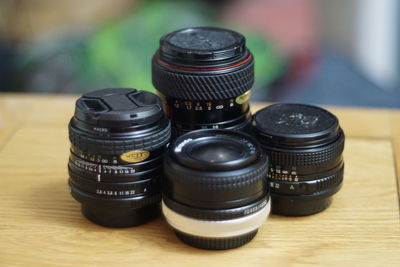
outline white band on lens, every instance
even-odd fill
[[[271,205],[268,199],[268,204],[260,210],[250,215],[238,218],[227,220],[212,221],[210,220],[203,220],[192,218],[179,214],[172,210],[162,201],[162,211],[169,225],[180,231],[191,235],[214,238],[233,237],[251,232],[259,228],[266,220],[270,212]]]

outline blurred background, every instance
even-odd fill
[[[252,101],[273,101],[350,106],[387,107],[400,107],[400,60],[399,25],[400,0],[197,0],[75,0],[63,1],[41,0],[1,0],[0,5],[0,92],[80,93],[107,87],[132,87],[143,90],[155,91],[151,83],[150,59],[158,46],[160,36],[176,29],[193,26],[214,26],[230,28],[245,35],[256,62],[256,80],[252,97]]]

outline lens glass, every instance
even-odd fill
[[[238,146],[237,143],[233,143],[228,141],[221,141],[217,142],[214,140],[207,142],[207,141],[194,145],[189,153],[191,157],[195,159],[212,163],[218,163],[230,161],[237,160],[245,155],[243,150],[243,146]]]

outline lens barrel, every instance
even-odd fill
[[[82,204],[82,213],[90,220],[101,225],[115,227],[124,227],[142,224],[156,217],[160,211],[162,175],[161,163],[162,157],[170,138],[170,122],[163,113],[161,101],[157,96],[148,92],[124,88],[114,88],[95,91],[85,94],[76,101],[75,113],[69,124],[69,137],[71,144],[71,151],[68,165],[69,177],[69,184],[72,196]]]
[[[272,202],[272,213],[291,216],[299,216],[317,213],[327,208],[332,203],[332,197],[342,187],[344,164],[342,156],[345,137],[337,119],[333,114],[319,107],[297,104],[275,104],[258,111],[253,117],[253,130],[269,158],[269,165],[268,176]]]
[[[227,130],[198,130],[183,135],[176,139],[170,147],[164,159],[165,182],[164,186],[162,207],[165,218],[181,240],[190,245],[204,249],[228,249],[240,246],[250,241],[256,234],[258,229],[266,220],[270,211],[269,193],[266,178],[268,165],[267,158],[258,142],[249,135],[235,131]]]
[[[248,101],[250,96],[250,90],[254,82],[254,63],[252,53],[246,48],[244,36],[236,32],[224,29],[204,27],[182,29],[168,34],[160,38],[160,46],[152,61],[152,81],[164,103],[164,109],[171,120],[173,138],[192,130],[216,128],[223,129],[246,130],[250,129],[251,115]]]

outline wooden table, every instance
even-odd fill
[[[123,229],[106,228],[91,223],[81,215],[80,204],[73,200],[68,191],[66,166],[69,153],[69,142],[67,136],[67,124],[74,111],[75,96],[21,95],[2,94],[0,100],[0,265],[60,266],[167,265],[197,266],[242,265],[280,266],[310,264],[344,266],[353,265],[361,266],[368,265],[400,266],[399,180],[395,177],[400,171],[400,111],[339,108],[328,108],[338,116],[347,138],[344,155],[346,164],[344,186],[334,197],[333,205],[327,210],[312,216],[292,218],[272,215],[253,241],[240,248],[226,251],[206,251],[190,247],[179,241],[161,217],[143,226]],[[254,104],[254,111],[264,105]]]

